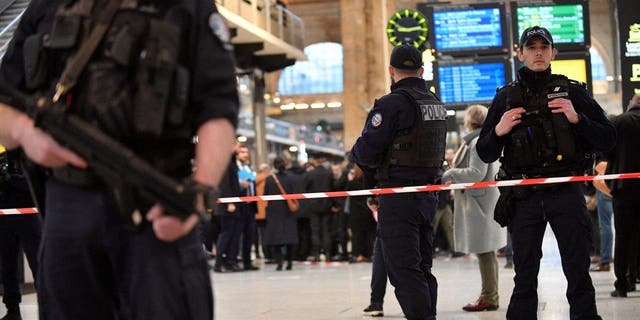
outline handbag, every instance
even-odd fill
[[[300,205],[297,199],[285,199],[287,203],[287,205],[290,211],[295,212],[299,209]],[[274,179],[277,185],[277,186],[281,193],[283,195],[287,194],[284,189],[276,175],[272,173],[271,175]]]

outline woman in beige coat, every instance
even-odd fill
[[[482,282],[482,290],[479,298],[474,302],[462,307],[467,311],[497,310],[499,304],[498,283],[498,274],[499,268],[495,251],[506,245],[506,231],[499,226],[493,219],[494,211],[499,194],[498,188],[484,188],[480,189],[455,190],[454,195],[454,235],[455,251],[477,254]],[[454,167],[443,174],[443,181],[449,181],[455,183],[490,181],[494,180],[499,166],[497,162],[486,164],[479,157],[476,150],[476,145],[480,131],[487,114],[487,108],[481,105],[472,105],[467,108],[465,118],[465,127],[470,133],[463,137],[464,142],[458,151],[453,161]]]

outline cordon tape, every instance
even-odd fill
[[[463,183],[452,183],[417,186],[369,189],[361,190],[342,191],[307,193],[276,195],[234,197],[218,198],[217,203],[233,203],[259,201],[273,201],[291,199],[308,199],[331,198],[355,196],[383,195],[387,194],[424,192],[450,190],[473,189],[496,187],[527,186],[535,185],[563,183],[570,182],[581,182],[603,180],[635,179],[640,178],[640,172],[638,173],[630,173],[599,175],[569,176],[564,177],[536,178],[495,181],[490,181]],[[32,214],[37,213],[36,208],[18,208],[14,209],[0,209],[0,215]]]

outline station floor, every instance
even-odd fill
[[[295,263],[292,271],[275,271],[275,265],[266,265],[257,260],[260,271],[222,274],[212,273],[215,291],[215,306],[216,320],[282,320],[367,319],[361,312],[369,303],[370,263],[349,264],[343,263]],[[506,309],[513,286],[514,270],[501,268],[499,277],[500,285],[500,308],[496,311],[489,311],[470,313],[460,309],[463,305],[476,299],[480,291],[480,277],[475,256],[457,258],[438,257],[434,262],[434,273],[439,280],[438,301],[438,319],[474,320],[505,319]],[[553,233],[548,228],[543,245],[544,255],[539,277],[539,298],[538,319],[544,320],[569,319],[569,307],[565,295],[566,285]],[[614,278],[613,272],[591,272],[596,292],[597,307],[602,318],[608,320],[625,320],[640,319],[640,292],[630,292],[628,298],[613,298],[609,296]],[[388,284],[384,307],[385,319],[405,319],[394,295],[392,286]],[[21,307],[24,320],[37,320],[37,303],[35,294],[24,295]],[[4,314],[4,306],[0,304],[0,316]],[[504,258],[499,258],[501,267],[505,263]]]

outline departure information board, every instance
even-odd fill
[[[481,48],[503,47],[503,28],[501,10],[496,7],[492,8],[478,8],[459,10],[446,10],[433,12],[433,25],[435,37],[435,46],[436,50],[451,50]]]
[[[581,4],[570,4],[566,5],[551,5],[527,6],[517,7],[516,12],[518,38],[526,28],[536,25],[547,28],[553,37],[554,44],[578,44],[585,43],[585,25],[584,6]]]
[[[438,93],[443,103],[490,102],[495,95],[497,88],[506,84],[506,74],[505,61],[494,62],[446,65],[437,67],[438,73],[438,85],[439,89]]]

